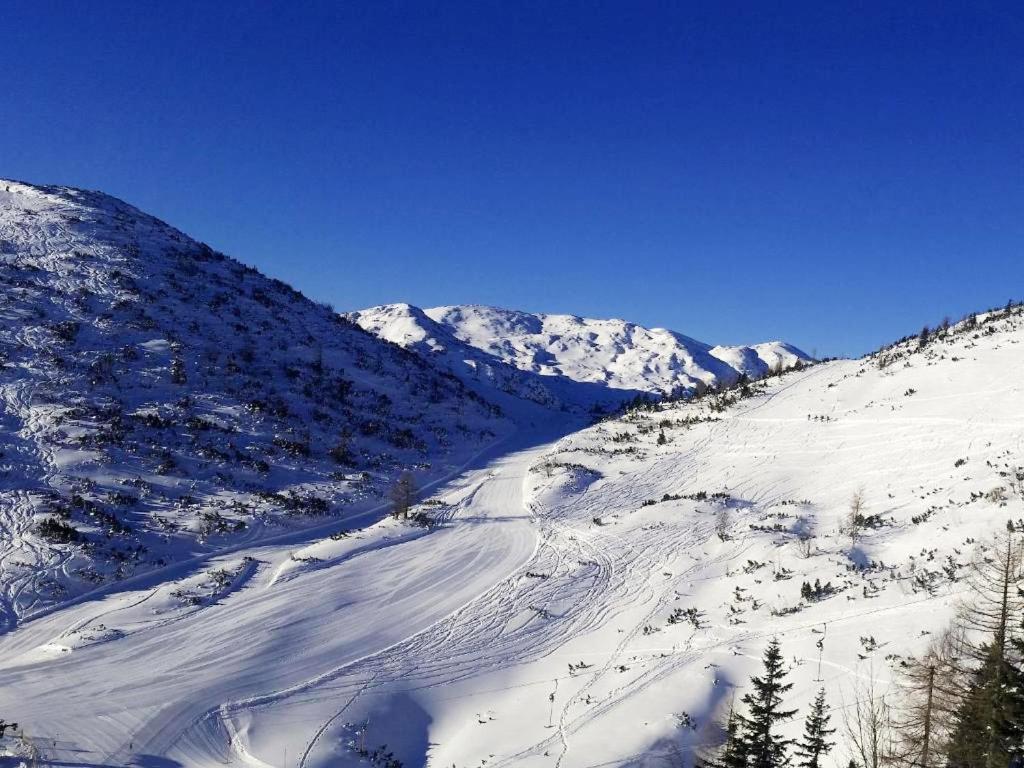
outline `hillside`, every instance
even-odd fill
[[[952,617],[968,567],[1009,519],[1022,523],[1024,316],[1017,307],[981,315],[920,340],[914,336],[864,359],[824,363],[731,392],[641,409],[564,438],[535,460],[528,473],[528,507],[537,520],[539,547],[532,560],[443,627],[445,663],[439,662],[441,630],[353,666],[331,684],[355,693],[358,679],[373,679],[373,697],[357,695],[345,714],[351,722],[380,711],[379,698],[411,690],[429,735],[428,765],[509,765],[689,765],[697,746],[715,742],[724,708],[745,690],[769,638],[779,637],[795,686],[786,703],[805,710],[820,685],[825,687],[837,728],[862,687],[875,680],[876,694],[896,698],[887,687],[906,657],[922,653]],[[855,541],[846,526],[853,496],[861,494],[864,521]],[[418,754],[397,730],[377,724],[378,739]],[[847,766],[849,742],[841,732],[829,765]],[[283,724],[294,710],[281,703],[264,721]]]
[[[493,638],[460,643],[451,655],[473,661],[444,673],[455,678],[470,666],[494,670],[424,698],[443,711],[452,698],[469,697],[501,724],[485,729],[435,728],[433,764],[466,764],[485,751],[492,766],[539,764],[562,766],[689,764],[698,745],[713,743],[725,708],[743,692],[769,638],[779,637],[794,686],[785,703],[806,709],[819,686],[825,686],[837,728],[861,688],[875,680],[876,693],[897,700],[888,686],[905,658],[920,653],[946,627],[964,590],[966,569],[1010,519],[1023,524],[1024,315],[1019,307],[979,315],[921,341],[915,336],[861,360],[829,362],[720,395],[638,410],[562,439],[531,468],[531,507],[540,519],[541,547],[522,577],[494,591],[494,602],[476,610],[481,617],[500,610],[504,622]],[[848,530],[851,498],[860,493],[864,520],[855,540]],[[850,746],[841,729],[830,765],[847,766]],[[803,724],[797,719],[789,732],[795,738]]]
[[[384,492],[400,470],[413,468],[422,481],[443,477],[513,428],[500,410],[418,356],[376,338],[287,286],[219,253],[125,203],[98,193],[0,180],[0,473],[5,489],[0,505],[0,615],[6,625],[79,594],[179,560],[352,515],[382,504]]]
[[[666,329],[650,329],[620,320],[595,320],[566,315],[533,314],[483,306],[457,306],[422,309],[400,304],[376,307],[347,314],[347,318],[385,339],[414,350],[428,359],[441,360],[454,374],[469,382],[484,384],[551,407],[584,409],[613,407],[640,394],[660,395],[702,391],[708,387],[733,385],[742,374],[754,380],[774,371],[811,361],[805,353],[780,341],[746,347],[712,346]]]

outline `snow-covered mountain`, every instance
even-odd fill
[[[437,522],[428,528],[388,519],[346,536],[257,544],[35,618],[0,638],[0,713],[17,713],[46,759],[68,765],[391,766],[692,766],[695,749],[717,738],[716,719],[744,692],[767,640],[780,639],[792,684],[783,704],[804,709],[822,685],[832,707],[837,746],[824,765],[847,766],[851,755],[842,719],[866,684],[895,705],[889,685],[906,656],[920,653],[947,623],[964,591],[964,574],[1006,520],[1024,517],[1019,487],[1024,399],[1024,313],[1018,306],[895,345],[863,359],[827,362],[686,402],[650,404],[558,439],[562,425],[539,423],[437,491],[418,508]],[[862,518],[855,538],[846,526],[855,494]]]
[[[20,722],[23,739],[3,742],[28,764],[325,768],[685,766],[720,735],[719,716],[747,690],[767,641],[778,637],[789,673],[783,706],[803,709],[823,687],[838,731],[826,766],[847,766],[853,754],[843,720],[863,695],[899,708],[892,681],[945,627],[966,595],[970,564],[989,557],[994,533],[1024,526],[1024,307],[1008,306],[897,343],[861,359],[816,363],[727,390],[699,391],[801,356],[786,345],[724,349],[614,321],[526,315],[482,308],[379,308],[352,316],[372,333],[111,197],[69,189],[0,182],[0,578],[6,622],[0,633],[0,717]],[[557,408],[581,405],[592,392],[661,391],[692,387],[691,399],[640,403],[588,427]],[[407,466],[436,484],[405,521],[373,513],[397,472]],[[481,393],[490,393],[507,406],[505,417]]]
[[[645,392],[638,389],[612,389],[600,382],[581,381],[562,374],[538,371],[517,367],[515,361],[508,361],[456,335],[456,329],[434,321],[425,310],[406,304],[392,304],[344,314],[347,319],[383,339],[415,352],[424,358],[447,369],[484,397],[495,398],[495,392],[536,403],[545,407],[563,410],[590,410],[594,408],[608,409]]]
[[[348,313],[346,317],[383,338],[443,362],[455,374],[468,381],[485,382],[505,392],[549,405],[586,407],[616,404],[640,394],[678,394],[734,384],[742,374],[756,380],[771,372],[810,362],[810,357],[790,344],[771,342],[749,346],[711,346],[670,330],[647,328],[620,320],[596,320],[567,315],[533,314],[475,305],[421,309],[405,304],[394,304]]]
[[[77,594],[187,557],[309,525],[312,520],[338,519],[383,502],[382,493],[400,469],[414,468],[423,480],[444,476],[512,428],[507,419],[443,368],[371,335],[277,280],[269,279],[126,204],[98,193],[0,180],[0,476],[4,490],[0,502],[0,614],[8,623]]]

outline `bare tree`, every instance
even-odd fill
[[[718,538],[724,542],[730,538],[729,532],[732,522],[731,512],[728,507],[723,507],[717,512],[715,523],[715,532]]]
[[[863,768],[886,768],[893,765],[896,751],[891,709],[885,695],[878,693],[873,674],[866,683],[862,682],[855,683],[852,693],[853,701],[845,706],[843,711],[844,729],[854,762]]]
[[[972,599],[961,607],[958,619],[968,634],[968,649],[983,659],[993,648],[1002,658],[1006,657],[1008,634],[1011,628],[1020,626],[1024,620],[1024,598],[1017,589],[1024,581],[1024,541],[1011,524],[1007,524],[1007,529],[996,537],[990,550],[979,552],[972,562],[967,582],[971,590]]]
[[[845,533],[849,536],[851,542],[851,546],[856,546],[860,538],[864,526],[865,492],[862,486],[856,490],[851,497],[849,504],[849,510],[846,519],[844,529]]]
[[[393,504],[392,515],[396,518],[408,519],[409,511],[415,503],[417,492],[415,480],[411,472],[406,470],[402,472],[396,482],[389,491],[389,498]]]
[[[806,559],[810,558],[815,550],[814,538],[815,539],[813,526],[810,520],[804,515],[800,515],[797,519],[796,523],[792,530],[796,537],[797,552],[801,558]]]
[[[1020,501],[1024,502],[1024,467],[1017,466],[1009,472],[1009,488],[1013,495],[1017,497]]]
[[[798,537],[797,544],[798,553],[802,559],[809,559],[814,552],[814,537],[808,534],[802,534]]]
[[[964,673],[965,638],[962,629],[954,626],[938,637],[920,658],[910,658],[904,664],[897,679],[901,693],[897,704],[894,725],[896,733],[897,765],[919,768],[941,768],[946,765],[946,748],[952,735],[957,709],[964,697],[967,685]]]

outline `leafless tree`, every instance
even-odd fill
[[[407,519],[411,508],[415,503],[417,492],[415,480],[411,472],[403,471],[389,492],[389,498],[393,504],[392,515],[396,518]]]
[[[977,665],[982,665],[986,660],[995,661],[995,677],[992,690],[1004,691],[1003,675],[1013,649],[1010,640],[1011,632],[1024,623],[1024,547],[1021,535],[1009,521],[1006,529],[996,537],[991,548],[978,554],[973,561],[967,582],[971,590],[971,599],[962,605],[958,615],[958,622],[965,632],[965,652]],[[996,755],[997,723],[993,722],[988,729],[990,740],[988,754]],[[993,707],[994,717],[1001,715],[998,703]]]
[[[1010,492],[1024,503],[1024,467],[1016,467],[1010,471],[1009,484]]]
[[[855,547],[860,538],[864,525],[865,492],[862,486],[856,490],[851,497],[849,504],[849,510],[846,518],[845,527],[845,533],[850,537],[851,545]]]
[[[857,682],[852,691],[852,702],[845,704],[843,712],[843,722],[848,744],[854,761],[863,768],[888,768],[893,765],[896,751],[891,709],[886,696],[878,691],[872,674],[868,682]]]
[[[992,547],[978,552],[971,565],[967,581],[972,597],[959,609],[958,620],[967,632],[968,650],[978,654],[978,660],[985,658],[992,649],[1004,659],[1008,646],[1008,635],[1011,629],[1020,626],[1024,620],[1024,598],[1017,589],[1024,581],[1024,539],[1009,523],[1007,529],[995,538]]]
[[[815,539],[813,526],[806,516],[802,515],[797,518],[796,524],[792,530],[796,537],[796,541],[797,551],[800,557],[807,559],[811,557],[815,550],[814,538]]]
[[[807,559],[811,557],[815,549],[814,540],[814,536],[808,533],[802,533],[798,536],[797,545],[799,554],[803,559]]]
[[[938,637],[921,657],[908,659],[901,669],[897,679],[900,690],[894,721],[897,751],[895,764],[911,768],[943,768],[946,764],[945,748],[951,738],[956,711],[966,692],[967,681],[964,674],[965,638],[961,628],[954,626]]]
[[[718,538],[723,542],[730,539],[729,532],[732,522],[732,518],[731,513],[728,507],[723,507],[717,512],[715,523],[715,532]]]

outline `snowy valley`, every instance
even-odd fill
[[[816,363],[785,342],[717,348],[677,334],[623,323],[468,306],[425,309],[395,304],[339,315],[117,200],[94,193],[0,181],[0,362],[0,548],[5,631],[0,637],[0,716],[19,722],[18,762],[63,766],[502,767],[692,766],[698,753],[721,741],[723,713],[744,693],[769,640],[778,638],[793,686],[785,702],[804,713],[820,688],[831,705],[837,746],[825,764],[846,767],[855,748],[841,723],[865,689],[884,697],[905,663],[943,633],[964,593],[969,566],[1010,520],[1024,527],[1024,310],[1018,305],[979,314],[857,359]],[[404,470],[412,470],[422,490],[410,517],[387,515],[390,488]],[[795,738],[804,724],[797,717],[783,727]]]

